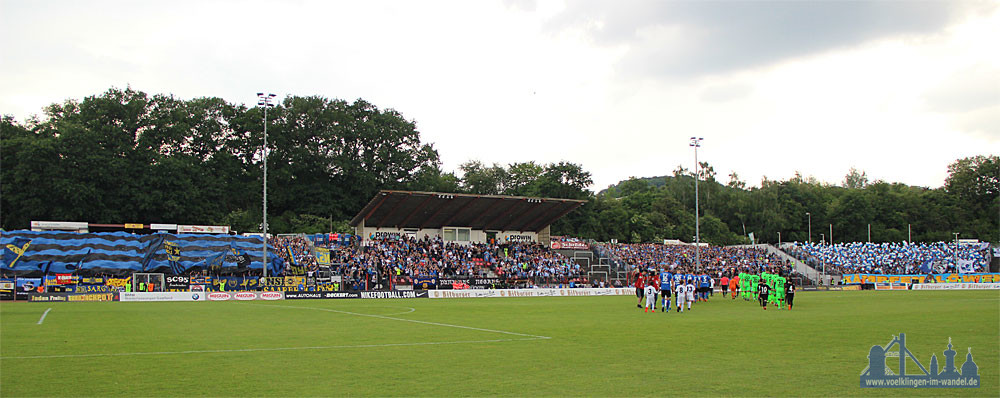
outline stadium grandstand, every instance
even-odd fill
[[[780,249],[767,245],[719,247],[705,244],[698,247],[675,240],[641,244],[600,243],[574,237],[549,235],[549,224],[583,204],[579,201],[553,199],[396,191],[381,191],[352,219],[356,234],[284,234],[267,237],[269,259],[265,275],[262,259],[263,242],[259,234],[238,235],[225,226],[193,226],[170,224],[99,224],[41,221],[32,223],[32,230],[3,231],[0,242],[5,250],[0,275],[17,281],[18,291],[43,286],[47,292],[73,291],[73,287],[111,282],[116,288],[161,291],[275,290],[284,291],[338,291],[601,286],[628,286],[635,270],[652,269],[698,271],[717,279],[738,274],[772,273],[788,277],[800,285],[814,285],[819,279],[805,270],[822,269],[825,274],[869,273],[890,274],[974,272],[985,271],[991,258],[988,244],[919,243],[850,243],[844,244],[788,243]],[[132,274],[171,276],[165,279],[144,279],[141,288]],[[104,228],[115,232],[93,232]]]
[[[373,197],[368,203],[350,222],[358,236],[372,238],[409,236],[419,239],[440,236],[444,242],[461,244],[495,242],[535,242],[548,247],[551,241],[549,225],[587,202],[580,200],[490,195],[482,195],[382,190]]]
[[[340,271],[352,286],[369,275],[389,275],[388,280],[381,278],[381,284],[412,286],[460,286],[465,283],[455,278],[478,281],[480,285],[499,286],[525,286],[537,283],[575,285],[583,282],[587,271],[566,256],[551,250],[550,225],[586,202],[580,200],[506,196],[382,190],[350,221],[359,239],[359,245],[343,246],[331,253],[331,258],[341,264]]]

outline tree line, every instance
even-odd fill
[[[864,172],[851,168],[841,185],[825,184],[798,174],[786,181],[762,180],[760,187],[750,187],[733,172],[725,184],[717,180],[712,166],[706,162],[699,164],[700,231],[702,240],[717,244],[749,243],[748,235],[752,232],[757,242],[777,242],[779,238],[783,241],[804,241],[811,240],[839,243],[869,241],[876,242],[928,242],[953,240],[956,231],[961,237],[997,242],[1000,238],[1000,163],[997,156],[977,156],[957,160],[948,167],[948,175],[944,187],[932,189],[882,181],[869,182]],[[691,240],[694,234],[694,175],[679,166],[671,176],[626,180],[597,195],[601,210],[628,215],[628,223],[620,224],[614,234],[619,240],[624,235],[629,242],[647,242],[665,239]]]
[[[151,222],[228,225],[241,232],[260,231],[262,216],[263,109],[212,98],[179,99],[174,96],[113,88],[101,94],[45,107],[42,117],[21,121],[5,115],[0,122],[0,226],[7,230],[28,228],[31,220],[87,221],[97,223]],[[393,109],[382,109],[361,99],[352,102],[315,96],[288,96],[268,112],[268,219],[270,232],[351,232],[347,223],[379,189],[390,189],[582,199],[588,203],[555,223],[551,233],[606,241],[657,242],[667,239],[690,241],[694,234],[694,175],[680,166],[669,176],[625,180],[599,193],[590,192],[591,173],[571,162],[491,164],[470,159],[455,172],[443,171],[438,153],[432,144],[423,142],[414,122]],[[797,176],[785,181],[763,180],[760,187],[749,187],[734,173],[724,185],[707,162],[699,168],[700,229],[702,240],[715,244],[744,244],[752,231],[758,241],[797,240],[807,240],[809,212],[815,241],[832,224],[834,242],[865,241],[870,223],[873,241],[905,241],[909,224],[914,242],[948,240],[958,231],[964,237],[995,241],[1000,240],[1000,171],[997,156],[977,156],[954,161],[944,187],[933,189],[879,181],[869,182],[863,173],[852,169],[840,187]]]

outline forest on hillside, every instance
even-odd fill
[[[0,122],[0,226],[5,229],[27,229],[31,220],[87,221],[97,223],[145,222],[228,225],[241,232],[260,231],[262,215],[263,110],[214,98],[179,99],[174,96],[113,88],[101,94],[45,107],[42,117],[21,121],[5,115]],[[390,189],[582,199],[588,203],[552,225],[552,234],[626,242],[659,242],[665,239],[691,240],[694,234],[694,175],[680,166],[669,176],[630,179],[594,194],[590,173],[577,164],[528,162],[499,165],[470,160],[453,172],[442,170],[439,155],[433,144],[422,141],[415,122],[393,109],[382,109],[361,99],[350,101],[313,96],[288,96],[268,111],[268,219],[270,232],[350,232],[347,222],[379,189]],[[949,166],[946,184],[938,189],[869,180],[863,171],[850,170],[841,185],[826,184],[798,175],[786,181],[765,180],[750,188],[735,172],[720,182],[710,164],[702,162],[699,172],[700,229],[702,240],[716,244],[746,243],[751,232],[759,242],[806,240],[811,220],[813,240],[832,238],[834,242],[866,241],[869,223],[874,242],[907,240],[909,227],[914,241],[949,241],[957,231],[961,237],[1000,242],[1000,160],[994,155],[958,159]]]

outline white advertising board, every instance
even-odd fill
[[[634,288],[565,288],[561,289],[543,288],[537,289],[476,289],[454,290],[429,290],[427,295],[431,298],[474,298],[497,297],[561,297],[584,296],[630,295],[634,294]]]

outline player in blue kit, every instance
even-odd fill
[[[704,274],[698,276],[699,288],[699,295],[701,301],[708,301],[708,290],[709,292],[711,282],[710,281],[711,278],[706,274],[702,273]]]
[[[661,307],[661,312],[666,312],[669,310],[671,301],[670,298],[672,289],[671,288],[671,283],[673,279],[673,275],[665,269],[660,272],[660,291],[662,304]]]

